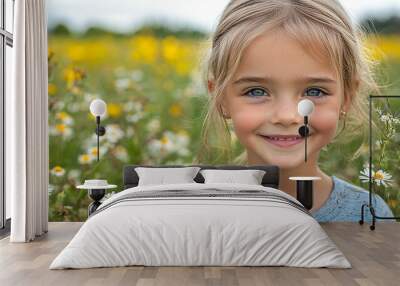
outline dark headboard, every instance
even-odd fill
[[[142,165],[125,165],[123,171],[123,184],[125,189],[137,186],[139,178],[135,170],[133,170],[137,167],[167,167],[171,168],[182,167],[195,166],[199,167],[203,169],[230,169],[234,170],[247,169],[254,169],[265,170],[266,172],[263,178],[262,183],[263,186],[279,189],[279,167],[274,165],[243,166],[239,165],[218,165],[214,166],[208,165],[190,165],[186,166],[180,165],[173,165],[169,166],[165,165],[164,166]],[[204,183],[204,179],[199,171],[194,180],[198,183]]]

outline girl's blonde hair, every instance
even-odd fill
[[[223,116],[221,108],[221,102],[225,89],[238,67],[244,50],[254,39],[265,31],[277,28],[281,28],[296,39],[304,47],[317,56],[328,56],[342,84],[345,98],[351,99],[351,106],[342,123],[342,130],[336,133],[333,143],[346,126],[353,139],[355,131],[360,131],[365,139],[368,116],[367,110],[368,104],[367,95],[371,93],[379,94],[379,88],[374,78],[373,69],[375,65],[368,56],[368,52],[362,43],[365,34],[360,27],[352,23],[348,15],[340,3],[336,0],[231,0],[223,12],[215,31],[209,40],[211,47],[208,51],[205,64],[205,84],[212,82],[213,86],[208,99],[208,108],[203,125],[202,138],[202,144],[198,155],[197,162],[212,162],[237,163],[244,164],[246,160],[246,151],[234,159],[234,153],[231,146],[231,134],[229,124]],[[319,49],[322,45],[323,51]]]

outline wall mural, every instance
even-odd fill
[[[84,32],[76,32],[65,23],[49,27],[48,57],[49,67],[49,111],[50,157],[49,221],[84,221],[87,216],[87,207],[91,201],[85,191],[75,189],[86,179],[107,179],[109,183],[122,187],[122,167],[127,164],[190,164],[196,160],[202,140],[201,133],[209,96],[204,79],[203,60],[209,48],[208,33],[194,29],[172,29],[166,24],[146,24],[132,32],[123,33],[93,26]],[[400,215],[400,197],[398,182],[399,173],[398,164],[400,151],[389,144],[398,144],[400,119],[399,114],[393,116],[380,108],[376,121],[380,123],[383,137],[376,139],[376,152],[382,155],[381,163],[373,166],[378,192],[390,207],[395,215]],[[320,156],[320,167],[328,174],[333,174],[368,190],[368,140],[345,132],[336,140],[322,149]],[[400,75],[400,35],[399,30],[367,39],[365,43],[371,58],[379,63],[384,74],[380,77],[384,94],[400,94],[400,84],[397,79]],[[99,148],[101,161],[97,162],[97,138],[95,133],[96,121],[89,109],[90,102],[98,97],[107,103],[107,111],[101,122],[106,129],[105,135],[100,137]],[[231,128],[231,144],[234,158],[242,153],[243,148]],[[209,163],[228,163],[216,150]],[[107,191],[106,197],[122,189]]]

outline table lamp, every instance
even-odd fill
[[[297,199],[309,210],[313,207],[313,180],[320,180],[320,177],[289,177],[290,180],[296,180],[296,191]],[[304,125],[301,126],[298,131],[301,136],[305,138],[305,162],[307,162],[307,138],[309,134],[308,121],[308,116],[312,113],[314,109],[314,105],[312,101],[308,99],[302,99],[298,104],[298,113],[304,117]]]
[[[298,112],[300,115],[304,117],[304,125],[302,125],[299,129],[299,134],[303,137],[305,137],[305,163],[307,160],[307,138],[309,134],[308,121],[308,116],[312,113],[314,109],[314,105],[312,101],[308,99],[304,99],[299,102],[298,107]]]
[[[105,115],[106,109],[106,104],[103,100],[99,99],[94,99],[90,104],[90,112],[95,116],[96,120],[96,127],[95,132],[97,136],[97,161],[99,161],[99,136],[103,136],[106,132],[105,127],[101,126],[100,123],[100,118]]]

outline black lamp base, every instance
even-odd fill
[[[306,180],[298,180],[296,183],[296,189],[297,199],[303,204],[305,208],[309,210],[312,208],[313,204],[313,183],[310,179],[310,181]]]
[[[319,180],[322,178],[318,177],[291,177],[288,179],[297,181],[296,182],[296,192],[297,200],[302,203],[304,207],[308,210],[311,210],[313,206],[313,181],[315,180]]]
[[[89,196],[93,201],[88,207],[88,216],[90,216],[93,212],[97,211],[96,210],[101,204],[100,200],[104,197],[106,189],[89,189],[88,192]]]

